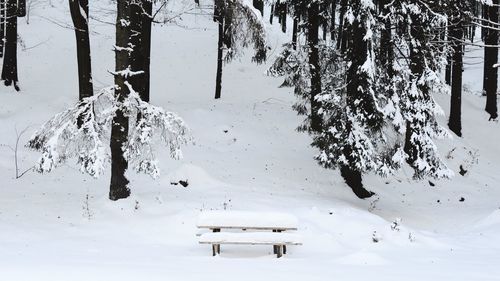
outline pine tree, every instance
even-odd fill
[[[321,128],[316,131],[311,130],[312,105],[311,96],[313,82],[310,80],[313,66],[309,62],[311,52],[309,44],[295,48],[288,43],[269,71],[272,76],[285,76],[284,86],[292,86],[299,100],[294,107],[299,113],[306,116],[305,122],[298,128],[309,132],[313,138],[313,145],[320,150],[316,160],[326,168],[339,169],[346,182],[361,199],[374,194],[363,187],[362,176],[366,173],[374,173],[385,176],[395,172],[406,162],[415,170],[414,178],[435,177],[449,177],[453,174],[440,158],[434,139],[448,136],[446,130],[437,123],[436,116],[443,113],[432,97],[433,94],[446,93],[447,89],[438,77],[446,56],[446,49],[436,43],[442,26],[446,24],[446,17],[433,10],[434,3],[424,3],[420,1],[378,1],[379,16],[375,16],[376,7],[373,1],[352,1],[340,2],[345,7],[342,34],[337,36],[337,46],[346,46],[337,51],[336,44],[319,43],[319,71],[321,79],[321,93],[314,100],[320,104]]]
[[[408,46],[410,62],[408,69],[408,84],[401,87],[407,91],[400,92],[403,117],[407,124],[404,148],[407,163],[413,168],[415,178],[419,179],[427,177],[451,177],[453,174],[441,159],[433,139],[448,137],[447,131],[438,124],[436,117],[443,114],[442,110],[432,97],[434,93],[445,93],[446,89],[439,77],[439,72],[445,62],[446,52],[431,42],[438,36],[435,31],[446,22],[446,17],[432,10],[428,3],[413,0],[408,3],[401,3],[398,14],[394,15],[394,19],[401,19],[398,23],[402,28],[409,27],[409,32],[402,35],[403,44]]]

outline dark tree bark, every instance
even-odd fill
[[[366,97],[365,91],[368,85],[366,73],[361,73],[360,69],[366,61],[368,57],[368,43],[364,38],[366,31],[365,26],[358,19],[349,24],[345,34],[349,33],[350,46],[349,50],[345,55],[350,64],[346,73],[346,80],[350,82],[346,86],[346,98],[347,106],[352,109],[356,106],[361,106],[366,107],[362,110],[375,113],[375,109],[368,105],[368,101],[365,105],[358,104],[357,100]],[[355,166],[355,159],[351,156],[353,151],[351,147],[345,146],[343,153],[349,164],[341,166],[341,175],[344,179],[346,183],[358,197],[362,199],[370,197],[375,194],[366,190],[362,182],[362,171]],[[361,4],[361,0],[356,0],[351,5],[353,10],[360,9]],[[349,124],[347,124],[347,133],[352,131]]]
[[[5,33],[5,0],[0,0],[0,58],[3,58],[4,45]]]
[[[20,17],[25,17],[27,12],[26,7],[26,0],[18,0],[18,5],[17,16]]]
[[[224,39],[224,0],[215,0],[215,10],[214,19],[218,25],[218,32],[217,63],[216,78],[215,99],[221,99],[222,81],[223,61]]]
[[[453,63],[452,55],[451,54],[447,56],[447,62],[445,70],[445,82],[446,84],[451,86],[451,85],[452,67]]]
[[[380,46],[381,60],[381,65],[386,65],[389,77],[393,78],[394,74],[393,64],[394,62],[394,54],[392,46],[392,28],[390,18],[386,18],[383,20],[384,28],[381,32]],[[380,5],[379,9],[385,14],[389,12],[388,8],[389,0],[379,0],[379,5]]]
[[[489,30],[487,22],[489,19],[489,9],[487,4],[482,4],[482,14],[483,24],[481,28],[481,38],[483,42],[485,41],[488,31]]]
[[[338,33],[337,40],[337,49],[341,50],[341,52],[345,52],[345,51],[347,47],[347,34],[344,29],[345,29],[344,24],[345,26],[345,19],[344,19],[347,8],[347,0],[341,0],[340,3],[340,13]]]
[[[372,192],[367,190],[363,187],[362,178],[362,174],[358,171],[352,169],[346,166],[342,166],[340,170],[341,171],[341,175],[345,181],[348,186],[350,187],[357,197],[361,199],[366,199],[376,194]]]
[[[462,86],[463,62],[463,47],[462,40],[464,35],[463,28],[463,20],[459,13],[455,13],[452,17],[450,30],[449,33],[451,38],[453,51],[452,81],[451,90],[450,113],[448,125],[450,130],[454,132],[458,136],[462,136],[461,127],[461,108]]]
[[[144,0],[143,5],[144,9],[142,27],[142,43],[141,48],[142,56],[144,59],[144,64],[143,68],[144,74],[144,86],[143,91],[140,95],[142,100],[148,102],[150,101],[150,88],[151,72],[150,68],[151,60],[151,43],[152,39],[153,5],[152,0]]]
[[[337,0],[332,0],[331,7],[330,26],[330,32],[331,40],[333,41],[335,40],[335,36],[336,18],[336,8]]]
[[[20,91],[18,84],[17,57],[17,0],[6,0],[6,21],[5,30],[5,49],[1,79],[4,80],[4,84],[7,86],[13,85],[16,91]]]
[[[498,68],[493,65],[498,64],[498,47],[485,47],[484,60],[484,77],[483,92],[486,96],[486,105],[485,109],[490,115],[490,120],[496,119],[498,118],[497,99],[498,75]],[[499,31],[493,28],[488,30],[485,39],[485,45],[490,46],[494,46],[498,45],[499,37]],[[495,23],[498,23],[499,17],[498,5],[500,4],[500,0],[493,0],[493,6],[489,6],[489,20]]]
[[[145,26],[151,24],[144,19],[147,17],[146,7],[148,0],[142,0],[138,1],[132,1],[130,5],[130,45],[133,46],[132,50],[129,55],[130,57],[130,68],[132,72],[136,74],[129,77],[128,80],[134,91],[138,93],[141,98],[146,101],[149,101],[149,93],[145,93],[149,83],[149,79],[146,79],[146,67],[149,71],[149,58],[147,57],[149,54],[149,50],[147,50],[150,46],[149,42],[150,38],[150,34],[144,35],[144,31],[149,32],[151,29]],[[148,42],[144,41],[149,38]]]
[[[128,161],[124,156],[123,146],[125,145],[128,139],[129,125],[129,119],[121,109],[116,111],[116,115],[112,122],[111,143],[110,141],[111,153],[111,178],[109,198],[114,201],[125,198],[130,197],[130,190],[128,186],[129,182],[125,174],[128,168]],[[120,102],[127,98],[129,94],[129,90],[126,84],[127,80],[127,76],[120,73],[128,68],[130,64],[128,51],[125,48],[129,47],[131,33],[129,27],[122,24],[123,21],[130,22],[130,0],[117,0],[116,42],[115,57],[116,64],[115,87],[115,94]]]
[[[299,20],[296,18],[294,18],[293,22],[292,39],[292,45],[294,50],[296,50],[297,46],[298,34],[298,24]]]
[[[319,58],[319,51],[318,47],[319,41],[319,27],[320,23],[319,6],[317,2],[310,2],[308,9],[308,35],[309,57],[309,62],[311,74],[311,91],[310,95],[311,111],[311,130],[317,132],[321,131],[322,125],[322,119],[319,113],[319,109],[322,105],[315,99],[321,92],[322,85],[321,84],[321,78]]]
[[[280,19],[281,27],[283,33],[286,33],[287,27],[287,17],[288,7],[286,2],[280,4],[280,8],[279,15]]]
[[[269,21],[272,26],[273,23],[274,16],[276,4],[272,4],[271,7],[270,16]]]
[[[91,57],[88,20],[87,20],[89,11],[88,0],[69,0],[70,11],[75,31],[77,52],[79,87],[79,100],[82,100],[93,95],[93,84],[92,80]],[[81,15],[83,11],[86,15]]]
[[[253,5],[256,9],[260,11],[261,15],[264,16],[264,1],[262,0],[253,0]]]
[[[414,167],[419,155],[418,154],[419,152],[416,146],[412,140],[412,136],[414,133],[418,133],[410,121],[407,121],[406,128],[404,150],[407,156],[406,162],[412,167]],[[418,49],[419,47],[414,44],[410,44],[410,68],[411,72],[416,79],[418,79],[423,75],[424,71],[424,67],[423,63],[425,59],[422,51]],[[411,35],[415,40],[417,42],[424,42],[425,36],[422,26],[415,25],[410,28]],[[424,95],[428,95],[429,90],[426,85],[419,85],[420,89]],[[416,102],[419,100],[414,97],[410,97],[410,102]],[[420,122],[422,121],[416,120],[411,121],[414,122]]]

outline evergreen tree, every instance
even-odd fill
[[[293,107],[301,114],[306,115],[306,120],[298,129],[310,132],[313,138],[313,144],[320,152],[316,159],[326,168],[338,168],[347,183],[359,198],[370,197],[373,193],[365,189],[362,183],[362,175],[367,172],[386,176],[398,170],[406,161],[415,171],[414,178],[433,177],[448,177],[452,175],[440,157],[433,139],[447,136],[447,131],[437,123],[436,116],[443,113],[432,97],[433,94],[444,93],[448,90],[438,78],[446,56],[446,49],[435,43],[439,28],[446,24],[446,17],[433,10],[434,2],[408,1],[378,1],[379,14],[375,17],[376,7],[374,2],[353,0],[341,3],[344,7],[344,26],[337,37],[337,44],[319,43],[319,71],[321,79],[321,93],[314,100],[321,105],[318,111],[322,121],[320,130],[311,130],[312,106],[311,96],[313,83],[311,79],[314,66],[309,63],[310,45],[300,46],[295,51],[289,43],[270,69],[268,74],[286,77],[283,86],[293,86],[300,101]],[[336,45],[342,47],[338,51]]]

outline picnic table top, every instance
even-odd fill
[[[298,220],[292,215],[284,213],[268,212],[231,211],[205,211],[200,214],[197,225],[198,228],[221,229],[233,229],[278,230],[297,230],[298,226]]]

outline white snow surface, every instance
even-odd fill
[[[236,228],[247,229],[256,228],[279,229],[298,229],[298,223],[297,218],[292,215],[284,213],[268,212],[231,211],[205,211],[200,214],[197,225],[200,228],[212,228],[216,227],[221,228]]]
[[[216,61],[217,25],[203,12],[185,14],[176,24],[156,25],[153,30],[152,69],[152,103],[179,114],[190,127],[196,143],[183,148],[184,160],[171,160],[166,150],[158,157],[162,175],[155,181],[147,176],[128,172],[132,197],[116,202],[108,201],[109,170],[97,180],[80,173],[73,160],[49,174],[42,175],[30,172],[15,180],[14,153],[7,147],[16,145],[16,132],[28,127],[28,133],[22,136],[18,152],[20,171],[33,166],[39,155],[22,146],[41,123],[77,102],[77,77],[75,40],[66,0],[51,0],[33,4],[29,26],[20,18],[19,73],[22,91],[18,94],[12,88],[0,87],[0,260],[0,281],[46,281],[227,280],[406,280],[498,280],[500,275],[500,126],[498,122],[487,122],[488,116],[484,111],[485,99],[479,94],[482,82],[481,50],[468,48],[463,101],[463,138],[439,141],[438,146],[448,165],[457,175],[449,181],[412,181],[409,168],[387,179],[365,175],[365,185],[379,195],[368,200],[358,200],[343,182],[338,171],[321,169],[312,157],[317,153],[309,146],[311,138],[294,130],[301,120],[291,108],[295,100],[291,89],[280,89],[281,80],[268,77],[263,74],[289,35],[280,34],[278,25],[269,26],[270,59],[266,65],[256,66],[250,62],[251,53],[224,68],[222,100],[213,100]],[[196,226],[199,213],[211,210],[237,210],[290,213],[301,222],[297,234],[303,237],[303,246],[291,247],[284,258],[277,260],[268,246],[225,246],[221,256],[211,257],[210,245],[199,245]],[[112,85],[113,79],[109,72],[114,70],[114,14],[112,1],[91,1],[90,20],[92,33],[93,71],[96,90]],[[449,106],[449,96],[435,96],[446,113]],[[187,179],[188,187],[170,184]],[[468,171],[464,176],[458,174],[460,164]]]

